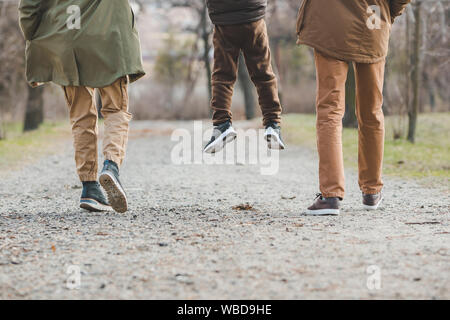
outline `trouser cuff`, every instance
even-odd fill
[[[79,178],[81,182],[96,181],[97,181],[98,176],[96,175],[98,174],[91,174],[85,175],[87,174],[83,174],[79,175]]]
[[[276,118],[272,119],[268,118],[269,119],[263,119],[263,125],[265,126],[272,122],[279,124],[281,123],[281,119],[280,118]]]
[[[114,161],[112,162],[116,163],[119,168],[120,168],[121,165],[123,160],[121,157],[108,154],[105,154],[104,157],[105,160]]]
[[[373,190],[375,189],[365,190],[363,189],[361,190],[363,194],[368,195],[372,195],[379,194],[382,190],[382,188],[378,189]]]
[[[345,194],[341,193],[322,193],[322,197],[327,198],[334,198],[332,197],[336,198],[336,197],[341,199],[342,201],[344,198]]]

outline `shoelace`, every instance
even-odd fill
[[[313,200],[317,200],[318,198],[323,199],[322,194],[323,193],[316,193],[315,199]]]

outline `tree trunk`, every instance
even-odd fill
[[[421,6],[422,2],[420,0],[416,2],[414,15],[415,17],[415,28],[413,50],[412,79],[413,100],[412,105],[408,112],[409,121],[408,128],[408,140],[413,143],[415,142],[416,127],[419,107],[420,101],[420,74],[421,76],[420,67],[420,54],[421,32]]]
[[[248,73],[243,54],[241,53],[239,60],[238,75],[239,83],[244,95],[245,111],[246,119],[253,119],[255,116],[255,100],[253,84]]]
[[[3,120],[0,113],[0,140],[4,140],[6,135],[4,129],[3,122]]]
[[[43,108],[44,106],[43,99],[44,87],[42,86],[36,88],[32,88],[28,86],[28,96],[26,109],[24,123],[23,131],[29,131],[38,129],[39,125],[42,124],[44,117],[44,112]]]
[[[436,95],[434,82],[433,80],[426,71],[425,68],[422,68],[422,72],[423,76],[422,77],[424,85],[424,88],[428,95],[428,101],[430,108],[431,112],[435,111],[436,103]]]
[[[343,126],[347,128],[356,128],[358,125],[356,115],[356,90],[355,75],[352,61],[350,62],[348,71],[347,80],[345,86],[345,96],[346,94],[345,103],[345,114],[343,120]]]
[[[405,97],[405,101],[406,111],[409,111],[411,106],[410,105],[411,99],[410,94],[411,96],[411,67],[412,63],[411,48],[411,41],[410,22],[410,18],[408,12],[405,14],[406,18],[406,58],[407,56],[406,65],[406,73],[405,71],[406,80]],[[406,9],[409,10],[409,8]]]

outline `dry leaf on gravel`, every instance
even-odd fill
[[[232,207],[233,210],[246,211],[252,211],[254,210],[253,206],[248,203],[244,204],[240,204]]]

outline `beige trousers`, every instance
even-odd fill
[[[348,69],[348,63],[322,54],[315,50],[315,60],[317,76],[317,141],[319,157],[319,172],[320,190],[324,197],[337,197],[344,198],[345,192],[345,185],[342,143],[342,121],[345,111],[345,85]],[[358,122],[359,144],[358,153],[359,185],[361,190],[366,194],[375,194],[381,191],[383,186],[382,177],[382,168],[385,132],[384,127],[384,117],[382,109],[383,99],[383,88],[385,61],[371,64],[354,63],[356,86],[356,114]]]
[[[74,143],[76,165],[78,174],[81,181],[96,181],[98,173],[98,153],[97,149],[98,129],[98,115],[94,100],[94,88],[80,86],[76,87],[63,87],[69,110],[70,118]],[[102,88],[98,88],[102,102],[102,107],[101,112],[104,118],[105,130],[104,128],[103,151],[105,160],[109,160],[113,161],[120,166],[125,156],[125,152],[128,139],[129,123],[132,117],[128,110],[128,77],[122,77],[109,86]]]

